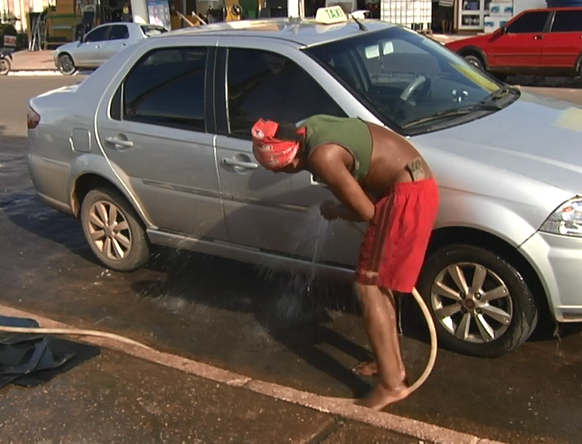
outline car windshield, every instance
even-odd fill
[[[460,119],[470,119],[485,112],[495,112],[513,101],[505,98],[518,96],[519,92],[497,81],[451,52],[435,41],[400,27],[395,27],[375,32],[364,32],[355,37],[308,47],[304,51],[315,59],[344,84],[355,96],[387,125],[407,133],[422,131],[458,123]]]
[[[141,28],[145,35],[148,37],[161,34],[166,32],[168,31],[164,28],[159,26],[149,25],[142,25]]]

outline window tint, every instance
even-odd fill
[[[314,114],[325,114],[339,116],[346,116],[337,104],[305,70],[287,58],[266,51],[239,49],[230,49],[228,59],[228,105],[231,134],[244,138],[251,138],[250,130],[255,121],[261,118],[270,119],[281,122],[296,123]]]
[[[507,27],[508,33],[536,33],[543,32],[549,13],[550,12],[544,11],[537,12],[533,12],[525,14]]]
[[[569,11],[558,11],[556,12],[552,28],[552,32],[582,32],[582,11],[576,10]]]
[[[128,29],[126,25],[113,25],[111,29],[111,31],[109,35],[109,40],[114,40],[125,39],[129,38],[129,33]]]
[[[102,26],[104,27],[97,28],[92,31],[86,35],[86,37],[85,41],[88,42],[92,42],[101,41],[105,40],[106,33],[109,28],[109,26]]]
[[[132,70],[125,80],[123,91],[123,119],[158,125],[205,131],[204,104],[205,72],[207,52],[206,48],[168,48],[154,51],[145,56]]]

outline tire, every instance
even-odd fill
[[[77,69],[72,58],[69,54],[61,54],[58,59],[57,67],[61,74],[69,76],[74,74],[77,70]]]
[[[6,75],[10,72],[11,68],[11,61],[8,57],[4,57],[6,58],[0,59],[0,75]]]
[[[111,269],[123,272],[134,271],[146,264],[150,256],[150,246],[145,231],[137,214],[126,199],[119,192],[108,189],[95,189],[88,193],[82,203],[81,210],[81,222],[85,236],[93,252],[101,263]],[[115,223],[111,224],[107,219],[114,213]],[[105,230],[99,229],[107,225]],[[97,232],[103,234],[98,237]]]
[[[485,66],[483,61],[480,56],[472,55],[466,55],[462,57],[464,57],[465,61],[469,63],[483,71],[485,71]]]
[[[538,309],[530,289],[519,272],[508,262],[497,254],[475,246],[458,244],[445,246],[430,255],[427,259],[417,285],[419,291],[427,303],[437,327],[439,341],[445,348],[467,355],[489,358],[499,357],[519,347],[529,338],[536,326],[538,318]],[[460,274],[464,275],[469,289],[469,297],[457,300],[451,296],[443,297],[443,284],[454,291],[459,289],[452,277],[460,269]],[[477,295],[471,291],[473,279],[478,270],[482,271],[477,275],[485,277]],[[488,325],[479,329],[477,319],[483,320]],[[467,321],[468,329],[462,329],[463,320]],[[500,296],[486,301],[487,297]],[[497,294],[492,292],[496,288]]]

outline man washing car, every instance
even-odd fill
[[[414,147],[402,137],[384,128],[357,118],[340,118],[323,115],[316,115],[305,120],[299,127],[259,119],[252,128],[254,154],[258,162],[264,167],[276,172],[294,173],[307,170],[320,182],[327,185],[341,203],[324,202],[320,208],[322,216],[328,220],[340,219],[357,222],[365,221],[370,223],[361,247],[356,276],[358,295],[366,328],[377,362],[361,364],[357,371],[362,374],[378,373],[381,382],[358,404],[378,410],[405,398],[410,393],[406,381],[406,372],[401,355],[397,328],[394,292],[410,293],[416,283],[438,210],[438,187],[426,162]]]

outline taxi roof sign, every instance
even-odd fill
[[[332,6],[318,9],[316,14],[315,21],[319,23],[326,24],[332,24],[349,21],[344,11],[340,6],[336,5],[337,6]]]

